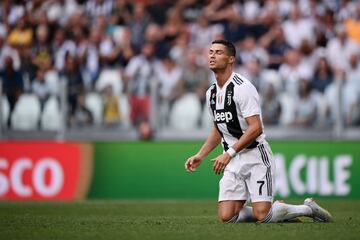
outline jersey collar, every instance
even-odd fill
[[[219,86],[217,82],[218,81],[215,81],[216,85],[218,91],[222,91],[222,90],[226,89],[227,86],[231,81],[232,80],[235,73],[236,72],[232,72],[232,73],[228,79],[222,87]]]

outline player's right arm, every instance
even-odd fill
[[[198,153],[191,157],[186,160],[185,164],[185,168],[187,172],[194,172],[201,163],[206,156],[219,144],[221,140],[221,136],[215,126],[213,126],[207,139],[203,145],[198,152]]]

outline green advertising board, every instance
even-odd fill
[[[186,173],[184,169],[184,163],[187,158],[198,151],[203,142],[100,142],[94,144],[94,169],[93,178],[88,198],[145,199],[217,199],[219,176],[213,174],[210,159],[221,153],[221,149],[217,148],[203,163],[195,173]],[[270,143],[276,160],[276,182],[277,196],[282,198],[312,196],[319,197],[335,197],[360,198],[360,142],[308,141],[274,141]]]
[[[301,142],[299,141],[289,142],[272,142],[271,144],[274,154],[276,162],[276,183],[277,195],[281,197],[315,196],[322,197],[337,197],[360,198],[360,187],[358,183],[360,180],[360,142],[311,141],[307,141]]]

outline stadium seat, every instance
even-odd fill
[[[316,101],[317,105],[317,123],[319,126],[323,126],[325,125],[327,120],[326,121],[326,116],[327,104],[328,106],[327,100],[324,94],[316,92],[314,92],[312,93]]]
[[[294,120],[295,114],[295,108],[296,108],[294,99],[293,97],[290,93],[284,92],[285,93],[281,93],[279,99],[281,106],[281,113],[279,121],[280,124],[284,126],[291,124]]]
[[[190,93],[185,95],[181,98],[175,102],[170,112],[169,121],[169,126],[177,130],[192,130],[198,128],[198,122],[201,115],[201,106],[199,100],[195,94]]]
[[[32,94],[25,94],[21,95],[18,101],[15,106],[14,110],[12,114],[11,119],[12,128],[18,130],[33,130],[38,128],[38,123],[39,123],[41,107],[40,106],[40,102],[36,95]]]
[[[214,125],[213,119],[212,119],[208,108],[206,107],[208,106],[204,106],[202,113],[201,120],[201,127],[204,129],[211,129]]]
[[[2,117],[1,122],[2,126],[6,126],[8,117],[9,115],[10,108],[7,98],[4,96],[2,96],[1,98],[1,102],[2,106],[1,104],[2,109],[1,107],[2,112],[1,115]]]
[[[262,78],[264,82],[263,83],[264,85],[271,84],[272,84],[277,92],[281,91],[282,87],[282,81],[280,76],[277,71],[273,70],[264,70],[262,74]],[[264,87],[265,89],[265,86]]]
[[[100,73],[100,75],[95,85],[95,87],[96,91],[101,92],[106,86],[111,85],[113,89],[114,94],[119,96],[122,92],[123,88],[123,84],[121,76],[119,70],[105,69]]]
[[[85,101],[85,106],[89,109],[93,116],[95,125],[96,124],[100,124],[102,123],[103,115],[103,102],[100,94],[95,92],[90,93],[86,94]]]
[[[58,99],[57,98],[53,96],[48,99],[45,104],[44,107],[42,114],[41,113],[40,125],[43,130],[58,130],[61,126],[61,113]]]
[[[45,75],[45,81],[49,87],[52,95],[58,95],[59,93],[60,86],[59,81],[59,77],[57,72],[55,71],[48,71]]]

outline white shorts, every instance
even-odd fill
[[[273,201],[274,187],[275,165],[269,144],[265,142],[261,144],[256,148],[239,153],[232,161],[239,161],[239,169],[233,171],[225,169],[223,176],[219,183],[219,197],[218,201],[235,200],[247,200],[250,198],[252,202],[257,202],[266,201],[271,202]]]

